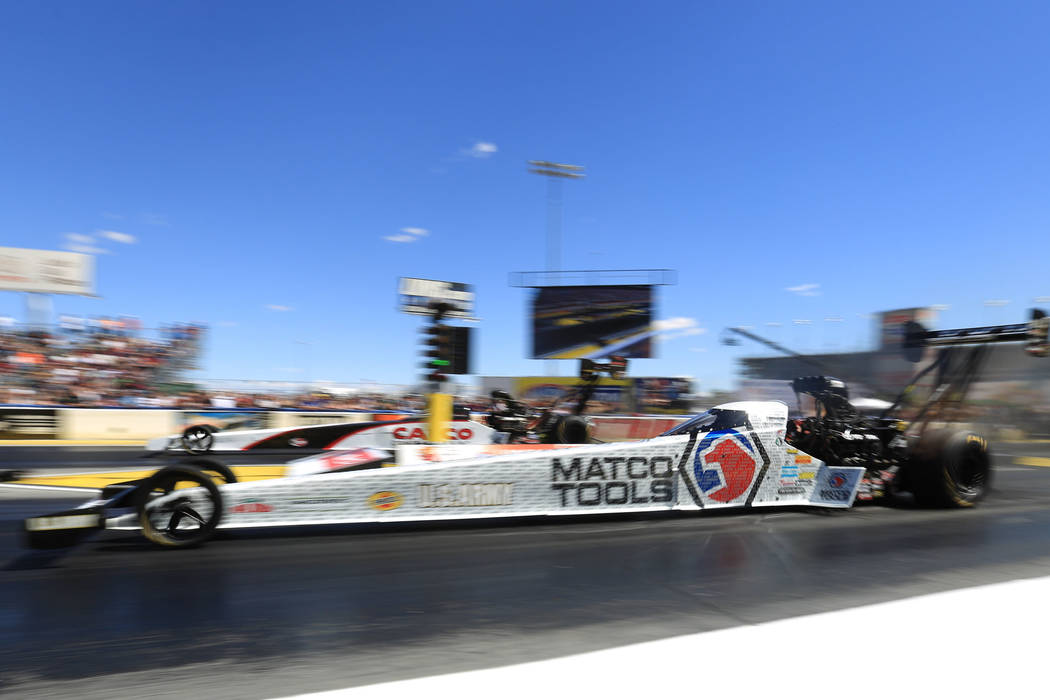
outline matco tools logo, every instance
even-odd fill
[[[705,495],[713,500],[724,503],[730,502],[742,495],[752,484],[759,463],[753,447],[745,436],[734,430],[711,432],[699,443],[694,464],[694,473],[699,488]]]

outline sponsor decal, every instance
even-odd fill
[[[818,474],[818,481],[817,500],[832,503],[848,503],[851,498],[854,488],[861,479],[859,472],[849,472],[837,470],[827,470],[823,467]]]
[[[486,484],[420,484],[418,490],[418,505],[423,508],[472,507],[506,506],[513,505],[513,483],[488,483]]]
[[[427,436],[423,427],[419,426],[400,426],[393,431],[394,440],[426,440]],[[471,439],[474,435],[473,431],[470,427],[462,428],[450,427],[447,433],[448,440],[459,441],[466,441]]]
[[[977,435],[972,434],[967,436],[966,440],[967,444],[975,444],[979,445],[983,449],[987,449],[987,442],[984,438]]]
[[[788,478],[793,479],[798,478],[799,474],[797,467],[790,465],[783,465],[780,470],[781,478]]]
[[[780,495],[800,495],[805,493],[805,488],[798,486],[783,486],[780,488],[778,488],[777,493]]]
[[[820,494],[821,498],[825,500],[832,501],[847,502],[851,492],[839,489],[821,489]]]
[[[28,531],[43,531],[65,529],[94,528],[100,526],[101,522],[99,514],[79,514],[77,515],[67,515],[49,516],[30,518],[26,520],[25,526]]]
[[[403,498],[401,494],[393,491],[379,491],[369,496],[367,500],[369,507],[381,511],[386,511],[393,510],[401,506],[403,502]]]
[[[809,481],[815,478],[815,472],[809,471],[802,471],[804,472],[799,472],[798,476],[799,480],[804,480]]]
[[[551,473],[552,489],[559,493],[561,507],[669,503],[673,500],[673,458],[669,456],[600,457],[563,459],[556,457],[552,459]]]
[[[375,461],[383,458],[386,454],[366,448],[358,449],[326,455],[320,459],[325,470],[332,471]]]
[[[694,474],[700,490],[710,499],[724,503],[730,502],[742,495],[751,486],[759,465],[759,460],[751,443],[745,436],[734,430],[726,430],[709,433],[699,444],[694,463]]]
[[[288,444],[293,447],[305,447],[308,443],[308,439],[301,437],[293,437],[288,440]]]
[[[812,464],[812,457],[808,455],[802,454],[796,454],[794,460],[796,465],[807,465]]]
[[[344,497],[319,497],[315,498],[294,499],[289,502],[292,506],[315,506],[320,505],[324,506],[338,504],[347,502],[348,499]]]
[[[265,513],[272,512],[274,509],[272,505],[260,501],[252,500],[242,500],[229,509],[231,513]]]

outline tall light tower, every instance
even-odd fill
[[[536,160],[528,160],[529,172],[547,177],[548,183],[546,268],[548,272],[557,271],[561,266],[560,255],[561,222],[562,206],[562,179],[582,179],[586,177],[583,166]]]

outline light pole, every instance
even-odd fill
[[[561,265],[560,256],[561,219],[562,199],[561,182],[565,179],[582,179],[586,177],[584,173],[585,166],[565,164],[539,160],[528,160],[529,172],[535,174],[545,176],[548,182],[546,271],[558,271]]]
[[[546,272],[555,272],[561,267],[560,254],[560,246],[562,215],[562,180],[567,179],[572,180],[585,178],[584,166],[567,164],[540,160],[528,160],[529,172],[546,177],[548,183],[546,237]],[[556,360],[548,360],[546,364],[546,374],[552,375]]]

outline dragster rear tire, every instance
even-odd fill
[[[570,414],[559,416],[555,424],[548,434],[548,440],[544,441],[554,444],[590,444],[591,424],[582,416]]]
[[[966,508],[974,506],[985,497],[990,488],[992,475],[992,466],[986,439],[971,431],[945,429],[930,432],[924,436],[916,448],[910,466],[909,482],[917,504],[928,507],[951,508]]]
[[[204,472],[194,467],[185,465],[176,465],[163,468],[142,482],[135,496],[135,508],[142,534],[150,541],[166,548],[186,548],[200,545],[212,537],[223,515],[224,509],[222,496],[214,481]],[[155,499],[155,491],[160,491],[162,496],[175,490],[175,484],[193,481],[195,488],[202,488],[211,507],[211,512],[195,530],[172,531],[172,527],[165,528],[159,525],[156,519],[151,517],[157,515],[159,511],[149,508],[149,503]],[[169,523],[174,519],[176,508],[171,511]]]

